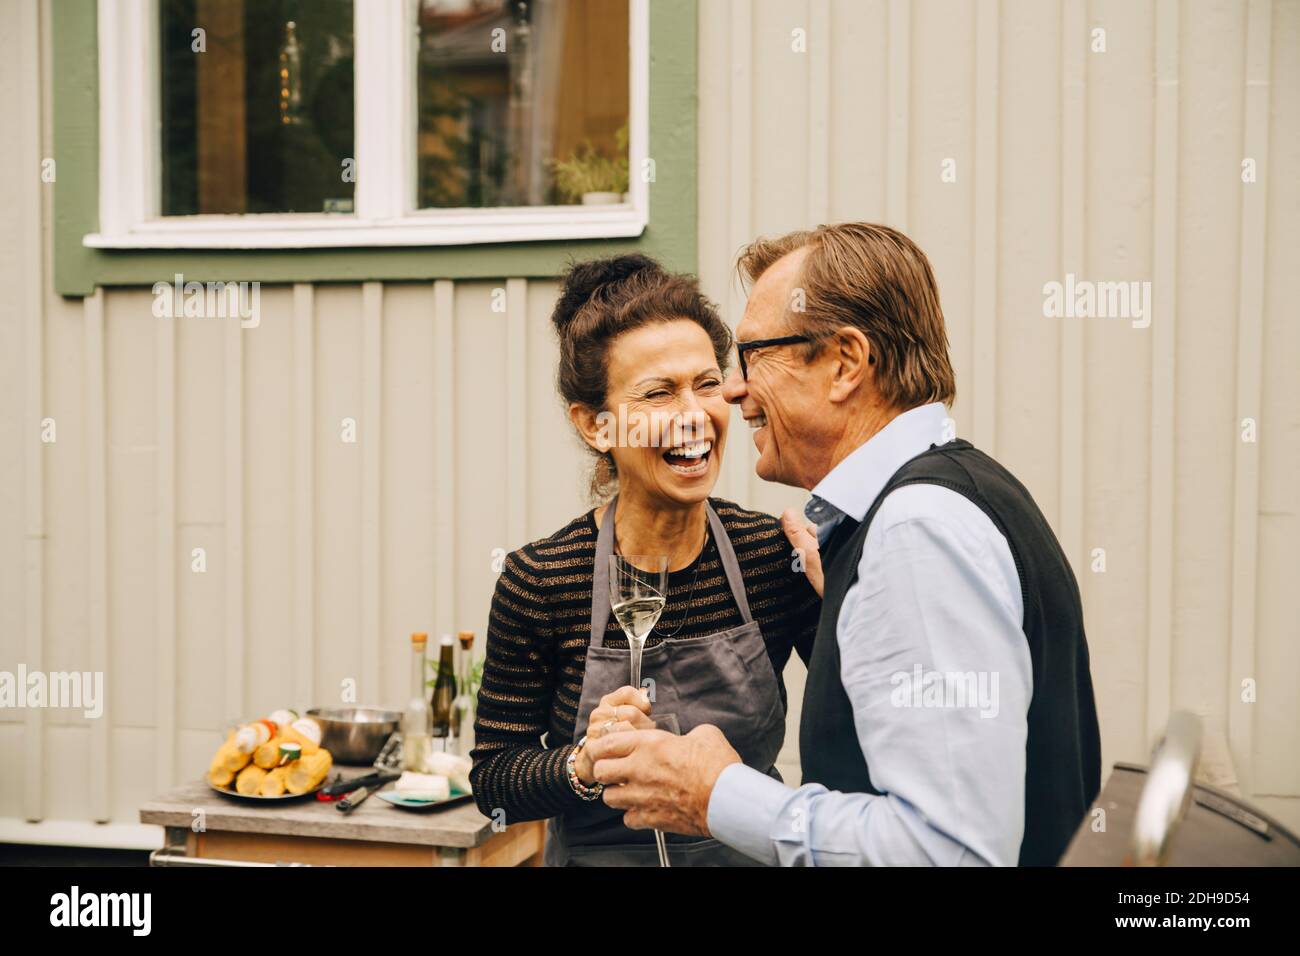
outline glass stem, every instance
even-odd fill
[[[639,690],[641,681],[642,652],[644,647],[645,639],[634,639],[630,641],[631,673],[631,686]]]

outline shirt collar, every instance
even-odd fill
[[[942,402],[935,402],[908,410],[896,416],[882,429],[852,452],[829,472],[812,490],[812,497],[804,512],[818,527],[819,539],[845,514],[860,522],[875,499],[895,472],[906,462],[935,444],[944,443],[948,411]]]

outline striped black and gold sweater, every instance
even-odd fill
[[[482,685],[479,689],[471,777],[476,802],[485,816],[504,809],[508,823],[553,817],[580,801],[566,780],[564,763],[571,750],[589,640],[594,558],[598,530],[592,509],[550,536],[507,555],[491,602]],[[794,563],[792,550],[776,518],[715,497],[710,499],[735,549],[752,614],[761,627],[784,707],[787,699],[782,673],[793,648],[806,663],[810,656],[821,601]],[[670,575],[667,603],[660,623],[646,640],[648,648],[662,641],[706,636],[742,624],[711,533],[696,562]],[[604,639],[606,646],[627,648],[627,640],[611,614]],[[660,637],[661,628],[672,636]]]

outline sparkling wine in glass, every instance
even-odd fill
[[[668,556],[620,555],[609,556],[609,582],[611,609],[628,639],[631,659],[631,686],[640,690],[642,656],[645,640],[657,622],[665,606],[668,574]]]

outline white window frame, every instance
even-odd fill
[[[158,0],[98,0],[99,106],[99,232],[85,236],[84,245],[95,248],[264,249],[382,246],[436,246],[640,236],[648,222],[649,186],[642,175],[629,176],[630,202],[603,206],[558,206],[416,209],[416,0],[354,0],[356,186],[354,214],[321,213],[161,216]],[[630,0],[629,170],[641,170],[648,153],[649,55],[649,0]]]

